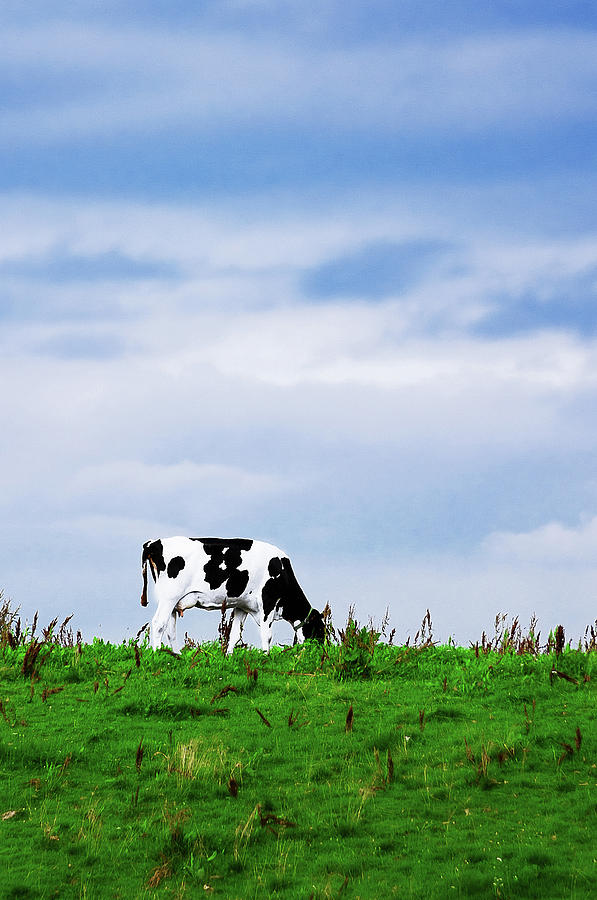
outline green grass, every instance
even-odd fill
[[[223,657],[217,643],[185,650],[179,658],[141,646],[137,663],[134,643],[116,647],[99,641],[78,647],[44,643],[28,675],[22,673],[27,641],[0,651],[0,898],[275,897],[597,897],[597,755],[595,650],[518,654],[506,646],[486,653],[457,647],[392,647],[370,639],[370,653],[353,636],[349,645],[274,649],[269,656],[252,649]],[[346,730],[350,706],[353,712],[352,730]]]

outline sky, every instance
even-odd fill
[[[205,0],[3,1],[0,22],[0,412],[3,433],[0,475],[0,588],[27,621],[74,615],[73,628],[116,642],[133,637],[149,616],[140,605],[142,543],[169,535],[251,537],[270,541],[288,552],[302,586],[316,609],[329,603],[340,626],[352,606],[359,622],[381,622],[386,608],[398,642],[413,637],[429,607],[435,639],[464,645],[493,632],[495,615],[518,616],[525,629],[534,613],[543,639],[560,622],[575,641],[597,615],[597,8],[592,1],[518,0]],[[193,610],[182,627],[195,639],[215,638],[219,616]]]

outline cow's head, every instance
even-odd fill
[[[322,614],[312,607],[303,623],[302,628],[303,635],[305,639],[313,639],[323,643],[325,636],[325,626]]]

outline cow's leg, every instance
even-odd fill
[[[176,643],[177,627],[177,621],[178,615],[176,610],[174,610],[169,618],[166,633],[166,638],[169,646],[174,649]]]
[[[247,615],[247,611],[237,608],[233,612],[230,635],[228,645],[229,650],[233,650],[237,644],[241,641],[243,628]]]
[[[265,617],[262,610],[259,618],[255,617],[260,629],[262,648],[265,652],[269,652],[272,639],[272,632],[275,610],[272,610],[269,615]]]
[[[176,622],[175,601],[161,600],[158,604],[158,608],[152,620],[151,633],[152,637],[151,642],[154,650],[158,649],[163,643],[173,649],[176,641]]]

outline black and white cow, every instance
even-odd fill
[[[234,648],[240,638],[246,617],[249,613],[259,626],[263,650],[270,650],[273,620],[283,619],[292,624],[299,642],[312,637],[323,642],[325,630],[322,615],[310,605],[295,577],[290,561],[286,554],[271,544],[248,539],[195,538],[177,536],[149,541],[143,545],[142,561],[143,581],[141,604],[147,606],[147,570],[148,566],[154,580],[157,610],[152,620],[151,641],[154,650],[164,643],[173,648],[176,640],[176,619],[188,608],[221,609],[224,603],[233,613],[229,647]]]

